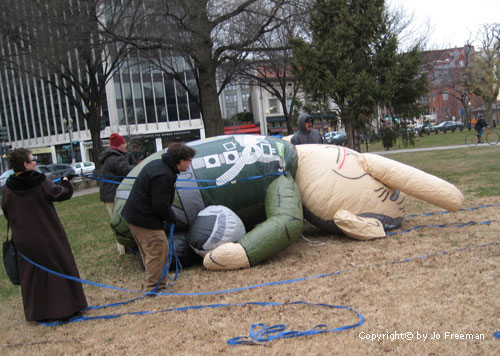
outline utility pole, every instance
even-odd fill
[[[63,119],[63,122],[68,131],[69,136],[69,140],[71,159],[71,164],[74,164],[75,162],[75,157],[73,147],[72,133],[73,127],[73,119],[71,118],[67,119]]]
[[[0,126],[0,146],[1,164],[2,174],[6,169],[5,159],[4,157],[8,152],[10,148],[11,147],[5,144],[4,143],[9,141],[8,128],[4,126]]]

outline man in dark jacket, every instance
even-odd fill
[[[320,133],[316,129],[312,128],[313,126],[313,118],[310,114],[306,113],[301,113],[298,118],[298,125],[299,131],[293,135],[291,139],[291,143],[295,145],[306,144],[312,144],[316,143],[319,144],[323,143],[323,138]]]
[[[126,152],[127,145],[125,139],[117,133],[110,134],[110,146],[103,151],[99,156],[98,159],[101,165],[101,172],[106,182],[102,181],[99,182],[100,199],[105,205],[110,216],[112,215],[114,208],[114,201],[118,185],[124,178],[135,166],[135,164],[130,164]],[[118,253],[121,255],[125,253],[125,247],[117,242]],[[117,183],[108,182],[106,181],[114,181]]]
[[[160,280],[164,265],[168,256],[169,249],[166,235],[164,229],[164,222],[175,225],[176,217],[172,207],[175,195],[175,184],[179,173],[187,170],[196,151],[183,143],[173,143],[168,146],[167,153],[163,154],[160,159],[154,160],[145,165],[136,179],[122,212],[122,216],[126,221],[139,248],[147,274],[147,288],[153,290],[158,283],[158,290],[164,289],[166,280]]]

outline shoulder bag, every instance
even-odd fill
[[[18,266],[17,257],[17,250],[15,246],[12,237],[9,241],[9,221],[7,227],[7,237],[5,242],[3,242],[3,260],[5,269],[9,278],[14,285],[20,285]]]

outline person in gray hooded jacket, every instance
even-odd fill
[[[295,145],[306,144],[323,144],[323,138],[319,131],[313,128],[313,118],[310,114],[306,113],[301,113],[298,118],[298,126],[299,130],[295,133],[291,139],[291,143]]]

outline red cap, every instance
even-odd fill
[[[124,143],[125,143],[125,139],[117,133],[114,133],[110,135],[110,147],[113,148],[117,148]]]

